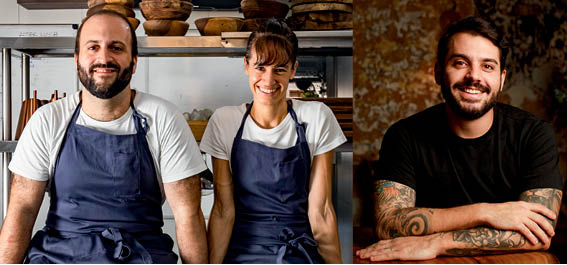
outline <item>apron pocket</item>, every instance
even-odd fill
[[[113,195],[121,197],[135,196],[140,194],[140,172],[141,174],[140,165],[140,161],[137,152],[125,153],[127,152],[115,152],[114,155],[113,180],[115,193]]]
[[[306,191],[306,185],[308,181],[304,177],[305,163],[297,157],[291,161],[283,162],[279,163],[275,173],[276,178],[277,182],[277,189],[276,193],[278,196],[281,202],[286,202],[295,195],[305,193],[302,191]]]

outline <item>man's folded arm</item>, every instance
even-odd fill
[[[407,186],[393,181],[377,180],[374,196],[375,200],[376,232],[380,239],[389,239],[406,236],[421,236],[444,232],[463,230],[479,227],[489,227],[502,230],[518,231],[534,244],[540,241],[546,242],[553,233],[553,223],[549,220],[555,220],[560,206],[561,191],[554,189],[534,189],[523,192],[518,201],[503,203],[480,203],[444,209],[420,208],[415,208],[415,191]]]
[[[470,255],[491,254],[528,250],[547,250],[550,245],[550,239],[554,234],[553,230],[547,234],[549,240],[544,241],[540,240],[534,243],[530,242],[524,235],[516,231],[502,230],[486,227],[477,227],[472,229],[453,231],[446,233],[441,233],[439,237],[445,237],[445,242],[440,244],[445,247],[440,254],[451,255]],[[522,193],[519,198],[521,202],[535,203],[544,206],[549,209],[557,216],[561,205],[562,191],[551,188],[542,188],[538,189],[531,189]],[[554,229],[557,219],[545,218]]]
[[[442,254],[449,255],[467,255],[494,254],[502,252],[510,252],[526,250],[547,250],[550,245],[551,238],[554,234],[553,230],[548,234],[549,238],[545,241],[539,240],[535,243],[530,242],[524,235],[516,231],[510,231],[484,227],[478,227],[473,229],[454,231],[447,233],[449,242]],[[549,209],[557,216],[560,210],[562,194],[561,190],[550,188],[541,188],[539,189],[531,189],[522,193],[519,198],[521,202],[535,203],[544,206]],[[558,219],[544,217],[554,229]]]
[[[451,255],[458,256],[505,253],[532,250],[543,250],[549,248],[557,215],[560,209],[562,192],[557,189],[534,189],[523,192],[520,196],[521,201],[491,204],[475,204],[462,207],[473,207],[469,209],[460,207],[444,209],[415,208],[415,193],[413,189],[399,183],[388,181],[377,181],[376,186],[375,200],[376,198],[377,233],[382,240],[356,253],[362,258],[368,258],[373,261],[390,260],[421,260],[434,258],[440,255]],[[450,228],[479,222],[485,225],[450,230]],[[520,226],[525,226],[535,240],[531,241],[528,236],[518,230]],[[503,229],[497,227],[517,227],[514,229]],[[483,211],[476,211],[474,207],[479,207]],[[443,228],[448,231],[434,231]],[[531,227],[534,223],[538,227]],[[518,225],[517,220],[522,220]]]

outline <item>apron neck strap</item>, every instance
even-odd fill
[[[286,103],[287,107],[287,111],[291,116],[295,123],[297,132],[299,137],[298,136],[298,141],[306,141],[304,132],[306,128],[305,129],[304,124],[300,124],[298,121],[295,111],[293,109],[292,104],[293,104],[291,100],[287,100]],[[254,102],[253,101],[249,104],[247,104],[247,108],[244,115],[243,116],[239,129],[236,136],[234,137],[239,140],[242,136],[242,134],[245,122],[247,118],[251,111]]]
[[[138,113],[134,105],[134,99],[136,95],[136,91],[135,90],[131,90],[130,107],[132,108],[133,112],[134,121],[137,133],[138,133],[142,132],[145,136],[147,134],[148,128],[147,120],[145,117]],[[79,102],[73,114],[71,121],[70,126],[73,126],[77,119],[82,105],[82,91],[80,91],[79,94]]]

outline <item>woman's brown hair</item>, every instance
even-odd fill
[[[284,21],[275,19],[269,19],[263,23],[257,31],[252,32],[248,40],[245,58],[249,62],[251,58],[251,51],[253,48],[256,52],[257,58],[256,65],[284,65],[291,62],[292,69],[295,65],[298,47],[298,41],[295,34]]]

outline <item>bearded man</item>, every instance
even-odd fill
[[[470,16],[450,26],[439,41],[435,71],[436,82],[440,85],[445,102],[396,123],[389,129],[384,137],[376,170],[375,203],[376,233],[380,241],[357,253],[358,257],[374,260],[416,260],[431,259],[441,255],[472,255],[544,249],[549,248],[562,198],[562,181],[558,166],[558,156],[553,129],[548,123],[522,110],[496,102],[506,77],[505,63],[507,51],[500,34],[487,20]]]
[[[34,114],[23,132],[9,167],[13,175],[8,211],[0,235],[0,263],[20,263],[24,261],[31,263],[177,263],[178,257],[173,251],[173,239],[163,232],[162,205],[166,196],[174,214],[179,253],[183,262],[207,263],[207,249],[204,219],[200,207],[200,180],[198,174],[206,168],[195,140],[182,115],[172,104],[157,97],[132,90],[129,82],[136,69],[137,58],[137,42],[135,33],[125,17],[110,11],[101,11],[86,18],[77,33],[74,58],[80,80],[83,86],[81,91],[74,95],[42,107]],[[47,187],[50,194],[50,206],[45,228],[37,232],[30,243],[31,232]]]

